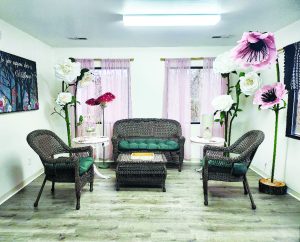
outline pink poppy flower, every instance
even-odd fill
[[[271,108],[275,105],[280,103],[280,102],[284,97],[287,93],[287,89],[286,91],[285,86],[283,83],[275,83],[271,85],[266,85],[264,86],[256,92],[254,97],[253,104],[259,105],[261,108],[262,109],[266,109]]]
[[[97,100],[101,103],[105,103],[113,101],[115,98],[115,97],[112,93],[108,92],[98,97]]]
[[[241,41],[238,41],[238,45],[232,50],[232,55],[233,59],[241,65],[246,68],[251,67],[255,70],[260,70],[268,67],[276,61],[277,57],[277,52],[275,43],[274,34],[269,32],[265,33],[255,32],[245,32],[242,37]]]
[[[96,102],[97,101],[93,98],[89,99],[85,102],[85,103],[90,106],[94,106],[97,105]]]

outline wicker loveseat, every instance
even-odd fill
[[[180,123],[174,120],[166,119],[124,119],[118,121],[114,124],[112,141],[113,147],[113,157],[114,161],[117,161],[118,155],[122,153],[129,153],[133,151],[143,151],[160,152],[165,155],[169,163],[178,164],[178,171],[181,171],[184,154],[184,146],[185,138],[183,137]]]

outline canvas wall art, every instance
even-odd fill
[[[38,95],[37,81],[36,62],[17,56],[1,51],[0,52],[0,113],[16,112],[21,111],[37,110],[39,108]]]

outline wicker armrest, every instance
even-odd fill
[[[77,162],[75,161],[79,159],[76,157],[59,157],[57,158],[51,158],[45,159],[45,163],[52,164],[56,164],[69,163],[67,164],[71,163],[72,163],[72,164]]]
[[[208,154],[204,156],[204,162],[205,166],[207,165],[209,160],[213,160],[224,161],[230,163],[236,163],[243,162],[248,159],[246,153],[240,154],[234,157],[225,156],[218,154],[214,153],[212,154]],[[230,152],[225,152],[229,155],[230,155]]]
[[[205,145],[203,149],[203,155],[205,156],[208,151],[224,152],[229,152],[231,151],[231,147],[216,146],[210,145]]]
[[[184,136],[180,136],[179,138],[178,136],[179,143],[180,143],[184,144],[185,142],[185,137]]]
[[[84,146],[86,147],[82,147],[70,148],[69,150],[70,152],[75,154],[77,153],[81,153],[88,152],[89,156],[92,157],[93,157],[93,148],[90,146]]]

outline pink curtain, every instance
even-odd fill
[[[226,83],[224,79],[222,78],[220,74],[218,74],[214,73],[213,68],[213,63],[215,59],[216,58],[204,58],[203,62],[202,81],[202,86],[200,95],[201,105],[201,115],[205,114],[209,114],[213,115],[215,111],[212,106],[211,103],[214,98],[219,95],[225,94],[226,92]],[[213,126],[213,136],[224,137],[224,129],[218,123],[214,123]]]
[[[113,126],[116,121],[122,119],[131,118],[132,116],[131,88],[130,62],[129,59],[103,59],[101,62],[102,70],[101,68],[100,74],[102,81],[102,94],[109,92],[115,95],[116,99],[109,103],[105,109],[105,136],[111,138]],[[111,157],[112,152],[112,148],[110,144],[109,157]]]
[[[186,139],[185,145],[184,158],[186,159],[190,159],[191,153],[190,143],[191,121],[191,104],[190,85],[191,73],[190,69],[191,65],[190,59],[165,59],[165,82],[164,86],[163,109],[163,118],[172,119],[179,121],[182,127],[183,135]]]
[[[88,99],[97,97],[102,94],[101,93],[101,79],[98,73],[94,69],[94,60],[92,59],[76,59],[77,62],[81,63],[81,69],[86,68],[90,70],[91,70],[94,75],[94,79],[93,82],[86,86],[81,87],[79,83],[77,90],[77,99],[80,103],[81,104],[77,104],[77,123],[81,114],[84,118],[84,125],[81,126],[79,130],[84,130],[87,126],[95,124],[96,122],[100,122],[99,115],[100,117],[100,108],[86,105],[85,102]],[[81,135],[80,133],[79,131],[79,135]]]

